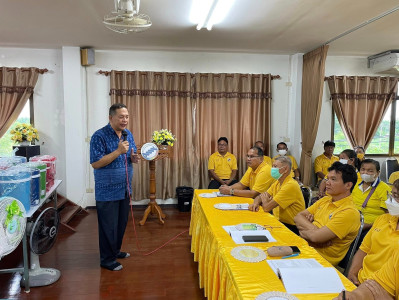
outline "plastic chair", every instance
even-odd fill
[[[399,165],[398,160],[394,157],[389,157],[385,159],[386,169],[386,182],[388,182],[390,176],[393,172],[398,171],[399,171]]]
[[[338,265],[340,267],[344,270],[343,272],[344,276],[347,276],[352,262],[352,260],[357,248],[357,245],[361,236],[364,225],[364,217],[362,213],[360,213],[360,220],[361,222],[359,230],[357,235],[355,239],[352,243],[345,256],[342,260]]]
[[[305,201],[305,207],[308,207],[309,205],[310,200],[312,195],[312,191],[310,187],[303,185],[300,187]]]

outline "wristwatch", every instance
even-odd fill
[[[230,195],[234,195],[234,189],[230,189]]]

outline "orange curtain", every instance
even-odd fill
[[[111,71],[111,103],[124,103],[128,107],[130,115],[129,129],[133,134],[137,145],[149,142],[153,131],[165,128],[171,130],[178,140],[174,145],[173,158],[156,161],[156,180],[157,186],[156,197],[162,199],[175,197],[175,187],[183,185],[191,186],[195,188],[206,188],[209,182],[207,171],[207,164],[210,154],[216,151],[217,139],[221,136],[227,136],[229,140],[229,151],[235,154],[239,162],[239,170],[241,176],[246,168],[244,157],[247,151],[256,140],[263,140],[268,148],[270,143],[270,121],[271,75],[229,74],[202,74],[128,71]],[[134,194],[134,200],[148,199],[149,181],[148,163],[144,161],[135,167]]]
[[[362,146],[366,149],[374,136],[389,106],[392,102],[395,96],[397,90],[398,78],[394,77],[342,76],[331,76],[327,78],[331,95],[332,105],[342,129],[351,146]]]
[[[2,67],[0,70],[0,138],[5,134],[10,126],[15,122],[33,91],[38,79],[39,70],[36,68],[12,68]]]
[[[328,50],[328,44],[303,55],[303,62],[302,87],[301,110],[301,121],[302,143],[302,151],[301,155],[300,166],[302,177],[302,182],[306,185],[310,185],[313,172],[312,167],[312,153],[318,129],[321,108],[324,83],[325,66],[325,62]]]
[[[247,168],[245,156],[248,150],[258,140],[264,141],[266,155],[270,155],[270,125],[271,103],[271,75],[247,74],[195,74],[195,91],[194,95],[196,107],[195,130],[195,147],[196,155],[199,159],[194,173],[199,175],[196,179],[194,186],[206,188],[209,182],[208,171],[208,157],[217,150],[217,139],[223,135],[229,139],[229,151],[236,156],[238,168],[238,180],[244,174]]]

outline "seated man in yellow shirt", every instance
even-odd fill
[[[282,142],[281,142],[277,144],[277,152],[279,153],[277,156],[273,157],[272,162],[273,163],[277,157],[285,156],[289,158],[290,158],[291,161],[292,171],[291,175],[298,181],[300,181],[300,171],[297,164],[296,159],[291,155],[287,155],[288,151],[288,147],[286,143]]]
[[[303,195],[298,182],[291,177],[291,162],[290,157],[282,156],[276,158],[273,163],[273,166],[271,170],[271,176],[276,180],[266,192],[261,194],[254,199],[254,203],[249,206],[249,210],[254,211],[258,211],[261,204],[263,209],[266,212],[273,210],[273,215],[292,231],[297,234],[299,233],[295,225],[294,218],[297,214],[305,209],[305,204]]]
[[[263,153],[265,154],[265,147],[263,142],[261,141],[257,141],[256,143],[255,141],[254,147],[260,147],[258,148],[262,149]],[[268,165],[272,166],[272,161],[270,157],[265,155],[264,154],[264,160]]]
[[[248,168],[246,172],[242,178],[239,182],[231,186],[223,185],[219,188],[220,193],[230,195],[240,196],[243,197],[254,198],[268,189],[275,180],[271,177],[271,167],[264,161],[263,156],[263,150],[257,147],[252,147],[247,154],[247,162]]]
[[[392,196],[386,202],[389,213],[381,215],[376,219],[371,228],[365,237],[359,249],[354,257],[347,277],[356,285],[358,285],[371,277],[373,273],[379,270],[381,266],[391,257],[395,250],[399,245],[399,180],[396,180],[392,188]]]
[[[362,182],[356,186],[352,193],[353,200],[358,210],[362,212],[364,216],[364,223],[363,232],[360,241],[360,243],[373,224],[377,217],[387,212],[385,201],[387,200],[387,193],[391,193],[391,188],[379,178],[380,172],[380,165],[378,161],[371,159],[365,159],[361,162],[360,169],[360,173],[362,180]]]
[[[314,166],[315,172],[317,176],[317,181],[323,180],[326,175],[327,175],[328,169],[334,162],[339,160],[338,156],[333,155],[335,147],[335,143],[331,141],[326,141],[324,144],[324,153],[315,158]]]
[[[399,246],[397,246],[394,253],[382,267],[376,272],[372,275],[370,279],[361,284],[358,288],[350,292],[346,291],[341,292],[339,296],[333,299],[337,300],[394,300],[392,299],[399,300]]]
[[[352,166],[338,162],[335,162],[328,170],[327,184],[326,185],[328,195],[322,198],[305,210],[296,215],[294,220],[301,236],[306,240],[328,261],[335,266],[343,259],[356,236],[360,227],[360,215],[353,202],[351,192],[355,185],[357,180],[356,172]]]
[[[220,137],[218,140],[218,151],[212,154],[209,159],[208,164],[208,171],[210,178],[212,178],[208,186],[208,189],[218,189],[222,185],[234,185],[237,181],[235,179],[237,175],[237,162],[236,157],[232,154],[228,152],[228,139],[225,137]]]

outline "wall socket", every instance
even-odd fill
[[[87,188],[86,191],[86,193],[94,193],[94,189],[92,188]]]

